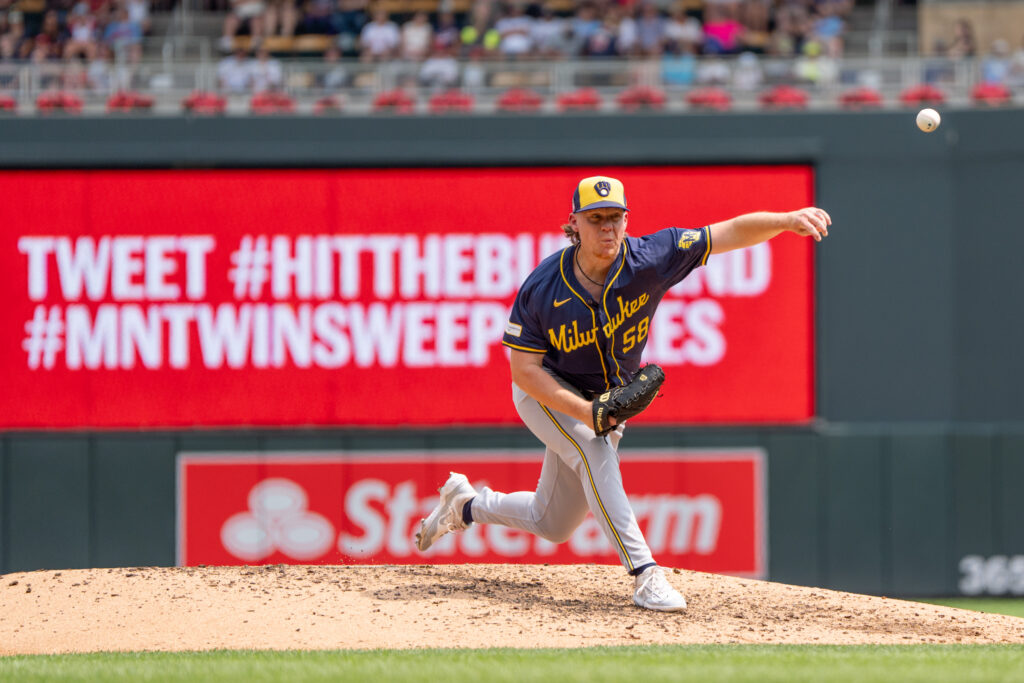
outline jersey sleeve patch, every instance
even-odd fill
[[[522,326],[518,324],[508,321],[505,327],[505,333],[510,336],[518,338],[521,337],[522,331]]]
[[[684,250],[688,250],[701,239],[703,235],[702,230],[687,229],[681,231],[681,235],[677,243],[678,248]]]

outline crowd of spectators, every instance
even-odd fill
[[[995,38],[986,49],[979,47],[973,24],[967,19],[959,19],[954,25],[950,36],[937,39],[931,47],[931,52],[925,67],[924,80],[929,83],[940,84],[953,81],[957,63],[966,58],[979,60],[979,79],[981,83],[1000,85],[1016,88],[1024,88],[1024,37],[1021,41],[1017,49],[1013,50],[1009,41],[1004,37]]]
[[[8,62],[35,63],[74,62],[80,65],[96,62],[106,63],[115,55],[129,62],[139,61],[142,54],[142,39],[150,30],[150,0],[33,0],[0,0],[0,63]]]
[[[331,35],[343,56],[372,61],[402,59],[422,61],[439,51],[466,58],[477,52],[489,58],[513,60],[600,57],[658,56],[668,52],[723,55],[748,52],[787,56],[801,55],[809,43],[826,56],[837,57],[842,54],[845,22],[854,5],[854,0],[585,0],[553,6],[538,0],[474,0],[465,13],[442,11],[432,18],[425,11],[392,16],[383,8],[370,9],[369,0],[233,0],[224,22],[221,50],[231,52],[236,35],[247,34],[258,43],[268,37],[312,33]]]
[[[588,0],[556,5],[530,0],[473,0],[465,12],[391,14],[382,6],[369,4],[368,0],[300,0],[295,4],[258,0],[232,0],[219,43],[226,56],[220,66],[240,88],[245,65],[256,65],[256,58],[236,51],[240,43],[248,46],[254,54],[274,38],[314,33],[331,36],[323,59],[331,64],[344,57],[372,63],[400,61],[418,65],[420,84],[440,88],[471,84],[479,60],[523,62],[534,60],[629,58],[661,58],[666,84],[722,84],[729,82],[752,89],[762,82],[757,54],[796,57],[798,78],[809,84],[829,79],[835,58],[842,55],[844,26],[855,0]],[[717,57],[743,55],[733,68]],[[343,68],[333,69],[336,81],[344,82]],[[248,35],[248,40],[238,41],[238,35]]]
[[[278,48],[297,36],[313,34],[319,38],[324,66],[315,75],[317,85],[331,89],[352,84],[352,71],[344,60],[406,64],[420,85],[437,89],[484,84],[486,62],[506,63],[574,59],[642,58],[660,60],[661,81],[666,85],[719,85],[752,92],[766,83],[764,56],[789,57],[787,79],[810,86],[835,81],[853,0],[439,0],[435,14],[422,11],[393,12],[401,3],[384,4],[379,0],[209,0],[221,4],[225,16],[219,43],[223,56],[217,67],[218,87],[227,92],[257,92],[283,88],[284,70],[278,58],[290,51]],[[112,80],[114,60],[130,64],[140,59],[143,37],[150,32],[150,2],[165,10],[176,0],[0,0],[0,62],[64,64],[73,78],[98,88]],[[1014,51],[1005,39],[996,40],[987,50],[979,49],[970,21],[959,21],[947,39],[936,43],[925,80],[942,81],[958,58],[978,57],[983,81],[1024,86],[1024,43]]]

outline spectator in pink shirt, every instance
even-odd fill
[[[742,39],[745,31],[744,27],[733,15],[731,7],[724,5],[712,4],[707,6],[705,16],[704,33],[705,37],[704,50],[705,54],[733,54],[739,52],[742,46]]]

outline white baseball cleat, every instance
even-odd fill
[[[686,609],[687,605],[685,598],[674,588],[668,582],[661,567],[653,565],[635,577],[635,584],[634,601],[637,606],[655,611],[681,611]]]
[[[440,499],[438,504],[427,518],[421,520],[420,530],[416,535],[416,546],[421,551],[426,551],[440,538],[450,532],[465,530],[469,525],[463,521],[462,508],[467,501],[477,495],[477,491],[470,485],[466,476],[462,474],[451,472],[448,481],[439,489]]]

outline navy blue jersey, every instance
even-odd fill
[[[527,278],[517,294],[503,338],[503,345],[521,351],[544,354],[543,364],[574,386],[586,392],[600,392],[629,382],[638,369],[655,309],[668,289],[680,281],[696,267],[706,264],[711,248],[709,227],[691,231],[672,227],[639,238],[626,236],[607,277],[601,300],[595,302],[574,276],[573,263],[577,246],[571,246],[545,259]]]

